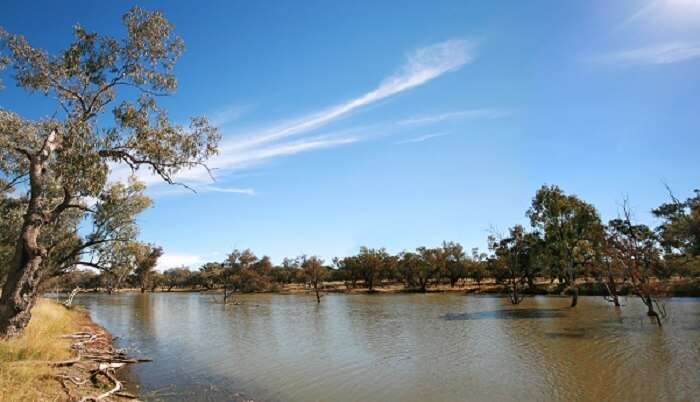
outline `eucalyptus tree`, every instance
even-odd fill
[[[526,284],[534,291],[534,277],[537,270],[536,258],[537,258],[539,238],[536,233],[529,233],[519,224],[509,230],[509,236],[498,238],[494,235],[489,237],[489,245],[496,258],[492,265],[494,275],[508,284],[510,300],[512,304],[519,304],[524,298],[523,290]]]
[[[459,243],[453,242],[443,242],[442,248],[445,255],[446,262],[445,263],[445,274],[450,282],[450,286],[454,287],[460,279],[463,279],[467,277],[467,271],[470,262],[464,252],[463,248]]]
[[[139,286],[142,293],[149,289],[154,270],[159,258],[161,257],[163,253],[162,248],[150,244],[136,243],[132,243],[132,252],[134,256],[134,272]]]
[[[205,264],[199,269],[200,275],[200,283],[205,289],[210,290],[222,284],[222,277],[223,267],[221,263],[214,262],[210,262]]]
[[[374,249],[365,247],[361,247],[360,252],[357,256],[357,261],[360,267],[362,277],[369,291],[373,291],[376,283],[380,282],[386,269],[394,262],[384,248],[378,249]]]
[[[192,273],[185,265],[180,267],[172,268],[167,270],[163,272],[163,284],[167,289],[169,291],[176,287],[185,287],[189,282]]]
[[[488,273],[487,267],[488,263],[488,256],[486,253],[480,252],[479,248],[472,248],[471,253],[471,257],[468,261],[467,266],[467,276],[472,280],[477,283],[477,288],[481,288],[481,283]]]
[[[19,334],[28,323],[41,280],[53,264],[47,264],[50,252],[44,236],[55,226],[77,224],[87,215],[98,215],[101,207],[91,207],[87,200],[100,197],[107,188],[109,164],[124,165],[133,171],[143,167],[171,184],[176,183],[176,173],[185,168],[204,167],[205,160],[216,152],[219,134],[204,118],[192,118],[188,128],[170,122],[165,110],[158,105],[156,97],[174,92],[177,84],[173,68],[184,48],[182,40],[174,34],[172,26],[160,12],[150,12],[134,7],[123,16],[126,35],[120,39],[92,32],[79,25],[74,26],[74,41],[54,55],[33,46],[22,36],[0,30],[1,63],[9,66],[17,86],[44,95],[55,102],[56,111],[48,117],[32,120],[0,107],[0,173],[3,189],[23,192],[23,216],[0,300],[0,336],[8,337]],[[98,253],[107,247],[108,241],[96,240],[90,235],[82,237],[71,231],[60,231],[61,235],[71,233],[74,246],[62,253],[70,256],[76,248],[81,253],[91,247]]]
[[[403,281],[406,288],[418,288],[418,272],[421,266],[421,256],[416,253],[408,251],[404,251],[399,254],[397,266],[398,266],[398,271]]]
[[[294,282],[298,279],[300,268],[298,260],[285,257],[283,260],[281,265],[273,267],[270,271],[270,275],[272,279],[275,283],[282,284],[290,284]]]
[[[671,200],[652,210],[655,217],[661,219],[661,223],[656,229],[660,243],[665,253],[664,258],[667,263],[673,265],[675,271],[683,276],[689,276],[700,277],[700,190],[695,190],[693,196],[681,201],[669,190]]]
[[[596,247],[600,247],[603,236],[603,226],[595,207],[573,195],[567,195],[558,186],[542,186],[537,192],[527,213],[532,226],[541,232],[544,241],[542,250],[549,265],[550,273],[564,280],[572,295],[571,307],[575,307],[577,303],[579,290],[575,280],[580,276],[583,265],[593,259]]]
[[[304,256],[301,259],[301,266],[308,281],[315,292],[317,303],[320,303],[321,299],[320,293],[320,289],[323,285],[323,281],[328,275],[327,269],[323,265],[323,260],[315,256],[308,257]]]
[[[440,247],[431,248],[427,247],[420,247],[415,249],[420,257],[417,271],[416,272],[416,280],[419,287],[420,291],[425,292],[431,280],[439,278],[441,274],[445,272],[448,259],[448,256],[444,248]]]
[[[340,258],[336,257],[333,259],[333,263],[342,274],[345,284],[348,289],[353,289],[356,287],[357,283],[362,277],[362,268],[359,256],[347,256],[349,257]]]

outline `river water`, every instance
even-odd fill
[[[77,301],[88,307],[94,320],[118,337],[117,345],[129,348],[133,354],[154,358],[154,362],[132,366],[127,376],[140,385],[141,396],[147,400],[182,401],[215,401],[252,399],[256,401],[590,401],[681,401],[700,400],[700,298],[678,298],[664,301],[669,316],[662,330],[649,321],[641,304],[635,298],[623,299],[625,306],[618,311],[600,298],[583,297],[575,309],[568,308],[569,299],[545,296],[525,299],[520,306],[511,306],[506,299],[455,294],[327,295],[318,306],[313,296],[265,294],[238,296],[239,305],[221,305],[212,294],[185,293],[82,294]]]

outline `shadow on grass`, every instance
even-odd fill
[[[536,319],[559,318],[566,316],[563,309],[541,308],[524,308],[522,309],[505,309],[489,311],[485,311],[472,313],[448,314],[441,316],[442,319],[450,321],[469,320],[492,319],[503,319],[507,320],[520,319]]]

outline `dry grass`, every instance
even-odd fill
[[[51,378],[57,369],[49,367],[47,361],[53,361],[64,360],[70,358],[70,340],[61,339],[61,335],[75,332],[78,325],[78,312],[68,310],[56,303],[46,300],[40,300],[32,312],[32,319],[23,334],[17,338],[6,341],[0,341],[0,402],[29,401],[52,401],[61,400],[64,394],[59,383]]]

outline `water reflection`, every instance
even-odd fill
[[[629,298],[626,307],[618,311],[599,298],[583,298],[575,309],[568,308],[568,299],[552,297],[527,298],[520,306],[512,307],[506,299],[445,294],[361,295],[327,295],[319,306],[313,298],[300,295],[253,295],[240,297],[240,306],[213,304],[211,295],[191,293],[154,294],[82,295],[79,301],[88,306],[96,320],[121,339],[120,343],[156,360],[152,363],[135,366],[132,370],[147,400],[242,400],[246,398],[270,401],[576,400],[691,400],[700,394],[700,345],[697,329],[700,318],[700,299],[670,300],[672,315],[666,327],[659,331],[644,315],[644,307]]]
[[[484,311],[471,313],[455,314],[447,314],[442,317],[446,320],[468,320],[491,319],[527,319],[550,318],[560,318],[565,316],[563,309],[531,308],[522,308],[520,309],[505,309],[490,311]]]

